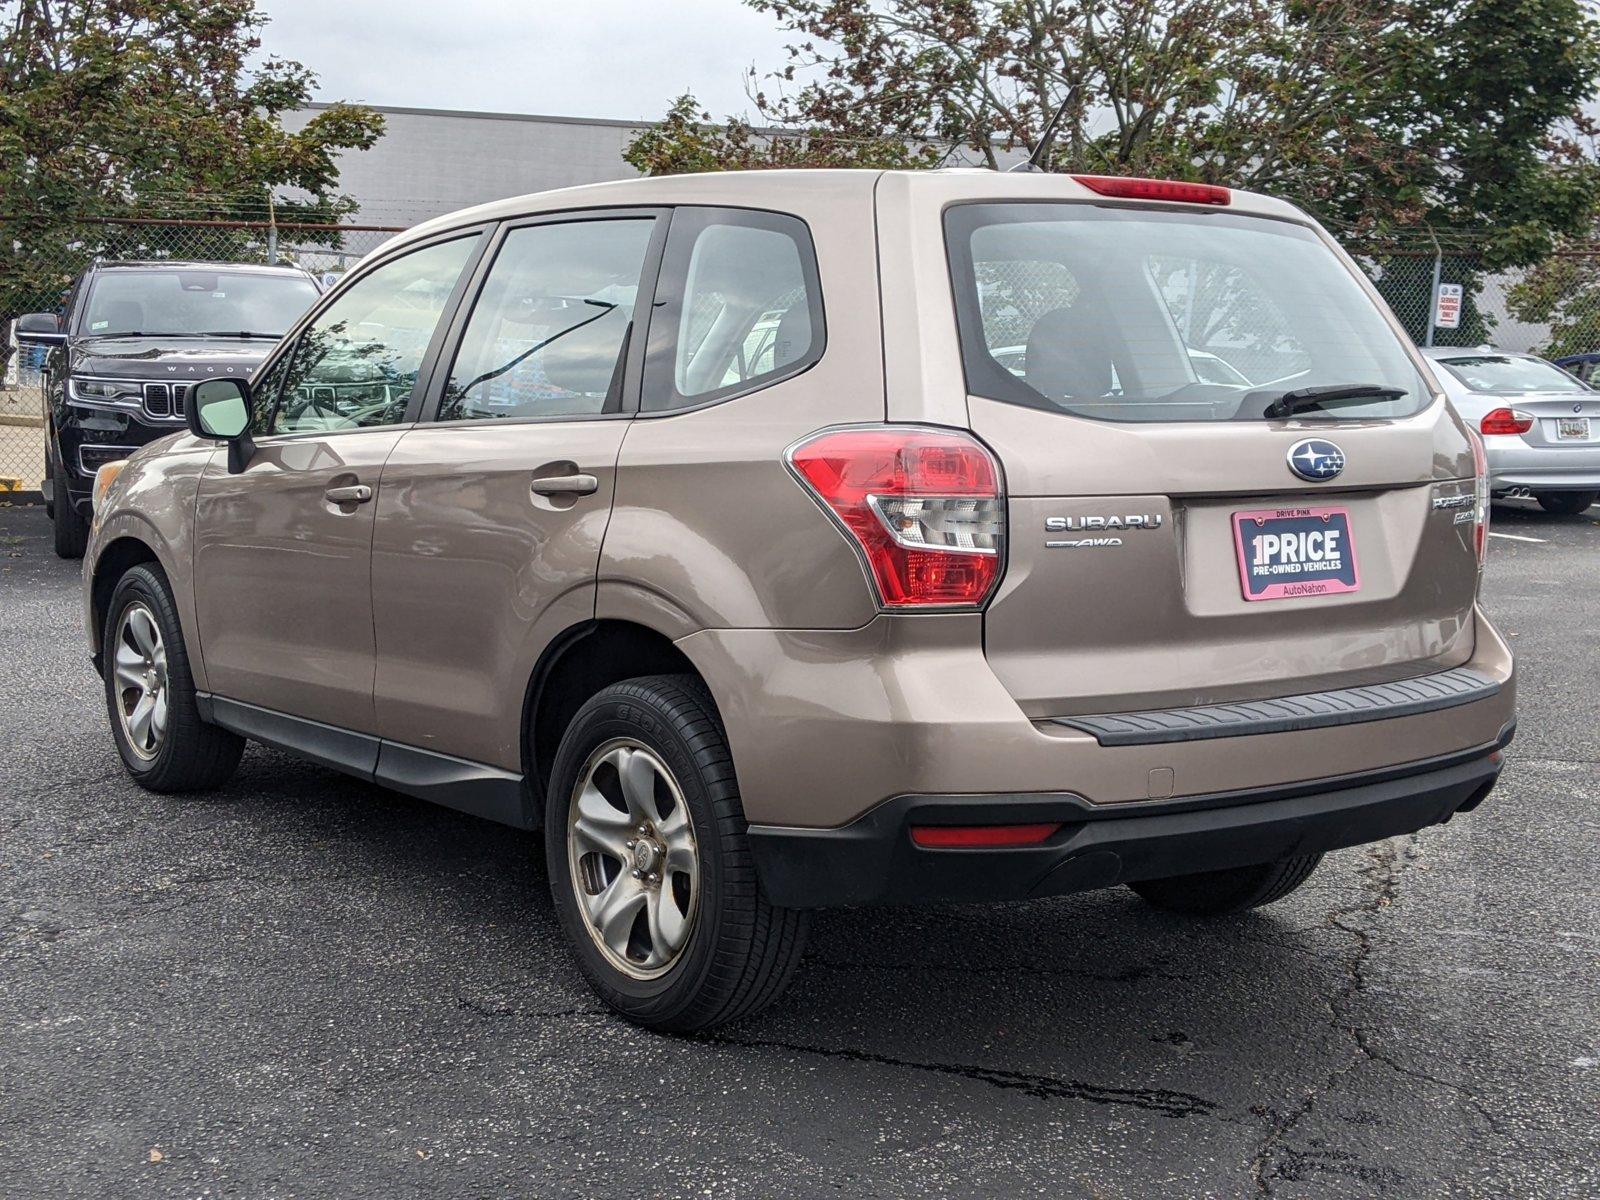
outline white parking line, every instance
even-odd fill
[[[1490,531],[1489,536],[1492,537],[1523,542],[1542,544],[1547,544],[1548,540],[1534,537],[1519,535],[1514,535],[1500,532]]]

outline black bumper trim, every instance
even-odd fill
[[[1464,667],[1406,680],[1268,699],[1170,709],[1052,718],[1053,723],[1091,733],[1102,746],[1147,745],[1315,729],[1416,715],[1489,699],[1500,690],[1500,682],[1478,671]]]
[[[1495,744],[1413,766],[1417,769],[1369,773],[1358,782],[1326,780],[1283,788],[1135,805],[1095,806],[1071,793],[976,796],[900,795],[879,805],[845,827],[821,829],[754,825],[748,830],[762,886],[771,902],[784,907],[812,908],[929,902],[1016,900],[1095,889],[1133,881],[1242,866],[1367,843],[1444,822],[1479,805],[1493,787],[1503,764],[1499,751],[1513,734],[1509,724]],[[912,844],[910,826],[1060,822],[1063,828],[1040,845],[1001,849],[926,849]]]

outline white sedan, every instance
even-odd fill
[[[1484,349],[1434,348],[1424,350],[1451,402],[1472,427],[1482,434],[1489,465],[1491,492],[1497,496],[1531,496],[1548,512],[1566,515],[1582,514],[1600,497],[1600,392],[1552,363],[1532,355]]]

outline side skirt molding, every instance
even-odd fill
[[[248,738],[291,752],[308,760],[424,800],[521,829],[537,829],[538,819],[520,774],[410,746],[218,696],[200,693],[196,701],[202,718]]]

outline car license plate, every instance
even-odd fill
[[[1254,601],[1355,592],[1359,587],[1359,577],[1348,509],[1341,508],[1293,507],[1233,513],[1237,557],[1244,600]]]
[[[1557,440],[1589,440],[1590,432],[1589,418],[1560,418],[1558,422],[1557,433]]]

